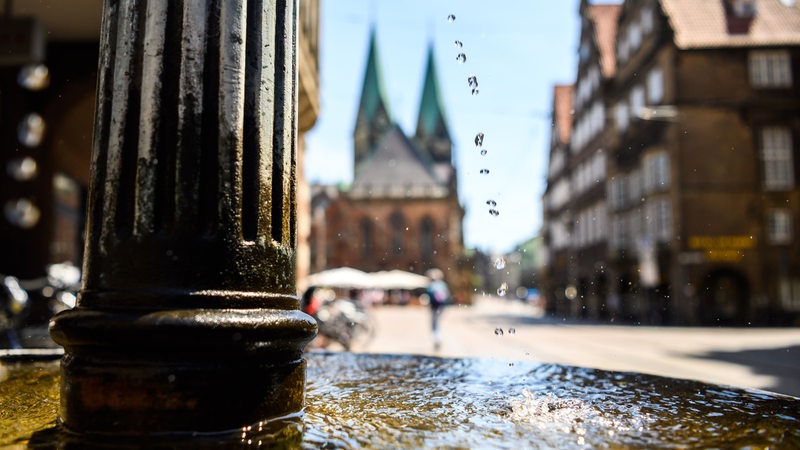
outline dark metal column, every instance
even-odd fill
[[[317,330],[314,320],[300,312],[295,287],[296,220],[295,213],[297,98],[295,39],[297,7],[294,0],[106,0],[101,35],[98,91],[83,284],[77,308],[56,317],[51,326],[51,336],[67,350],[62,364],[61,417],[66,427],[81,432],[154,433],[228,430],[300,410],[303,404],[305,367],[301,351]]]

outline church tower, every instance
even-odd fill
[[[439,89],[433,48],[431,44],[428,51],[425,76],[418,117],[416,132],[414,139],[419,148],[428,153],[436,164],[451,164],[452,143],[447,126]]]
[[[393,124],[385,99],[383,80],[380,71],[380,63],[378,54],[376,32],[374,28],[371,32],[367,63],[363,83],[360,103],[354,133],[354,168],[358,168],[363,160],[371,154],[380,139]]]
[[[471,297],[471,275],[463,247],[462,226],[464,210],[459,202],[456,170],[452,162],[452,144],[441,101],[432,46],[428,47],[427,58],[418,119],[414,135],[410,136],[391,118],[381,75],[374,28],[371,32],[360,103],[354,132],[354,175],[352,183],[345,189],[338,191],[335,199],[320,195],[319,204],[325,204],[324,217],[314,233],[319,236],[315,250],[324,262],[316,270],[347,266],[370,272],[397,269],[422,274],[432,268],[442,268],[456,298],[466,301]]]

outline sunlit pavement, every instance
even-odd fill
[[[448,357],[484,357],[582,366],[622,371],[633,371],[742,387],[761,389],[800,397],[800,328],[705,328],[604,325],[576,322],[563,322],[544,317],[539,309],[522,303],[493,297],[479,297],[472,307],[451,306],[446,309],[441,318],[441,345],[438,351],[434,349],[430,326],[430,310],[420,306],[383,306],[372,309],[377,330],[374,338],[366,347],[354,349],[361,352],[418,354]]]

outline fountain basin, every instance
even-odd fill
[[[169,441],[169,446],[192,448],[201,443],[210,447],[359,448],[481,447],[507,448],[800,448],[800,399],[772,393],[634,373],[615,372],[549,364],[488,359],[456,359],[395,355],[370,355],[343,353],[308,353],[306,408],[302,415],[256,424],[243,424],[243,428],[211,437],[201,435]],[[57,427],[59,355],[5,355],[0,361],[0,446],[38,448],[65,447],[64,442],[75,442],[75,438]],[[108,437],[104,444],[114,443],[114,447],[126,448],[130,441]]]

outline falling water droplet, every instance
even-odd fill
[[[495,207],[497,205],[496,201],[492,200],[487,200],[486,204],[492,207]]]
[[[499,327],[494,330],[494,334],[498,336],[502,336],[504,333],[502,328]]]
[[[458,40],[455,40],[454,43],[455,47],[458,48],[462,48],[463,46],[463,45],[462,41]]]
[[[484,156],[488,153],[488,150],[486,149],[482,149],[480,152],[481,155]]]
[[[484,169],[486,168],[480,170],[481,175],[482,174],[488,174],[490,173],[489,169]]]
[[[478,81],[475,75],[473,75],[468,77],[468,86],[474,89],[478,87]]]
[[[500,213],[499,212],[497,209],[490,209],[489,212],[492,216],[499,216]]]
[[[465,63],[467,59],[465,54],[463,53],[459,53],[456,58],[458,62],[463,63]]]
[[[508,334],[511,335],[515,335],[516,331],[514,327],[508,329]]]
[[[494,265],[497,270],[501,270],[505,268],[506,266],[506,260],[502,257],[498,257],[495,261]]]
[[[476,147],[481,147],[483,144],[484,137],[484,133],[480,132],[475,136],[475,140],[474,140]]]
[[[449,14],[447,18],[448,22],[452,23],[453,22],[456,20],[456,16],[453,14]]]
[[[503,282],[497,290],[497,295],[501,296],[499,297],[503,297],[507,294],[508,288],[508,284],[504,282]]]

